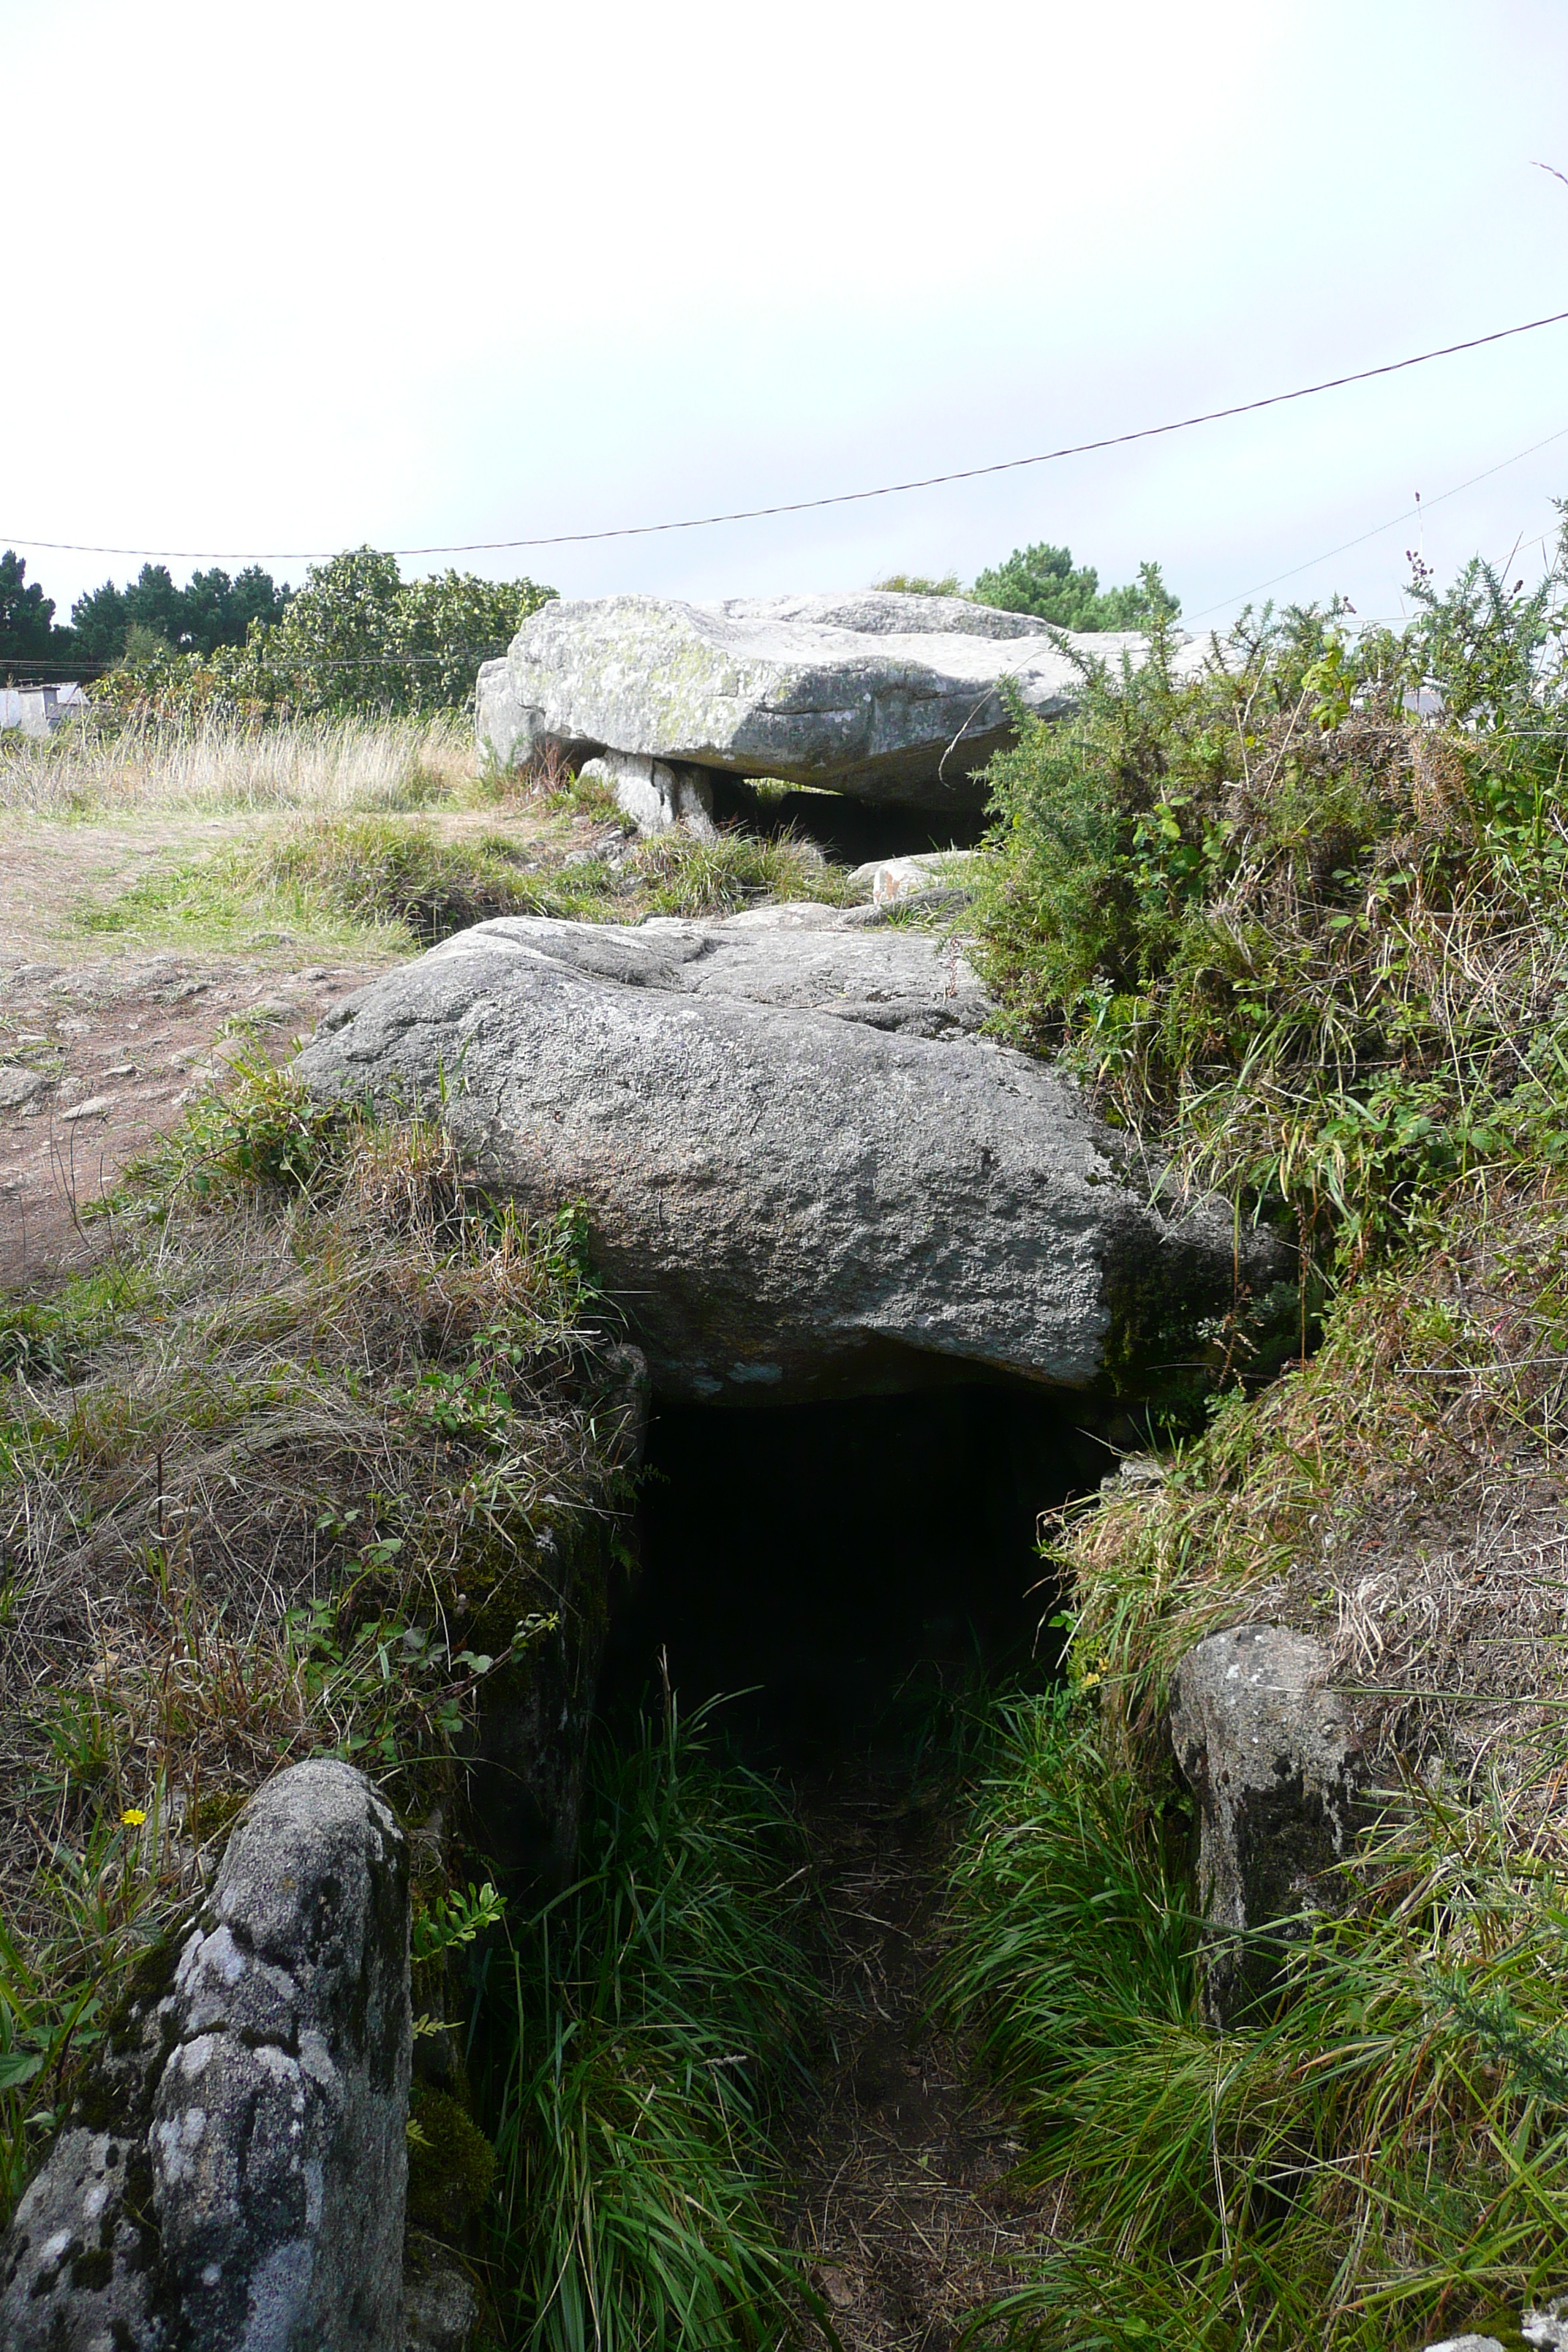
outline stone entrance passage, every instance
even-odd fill
[[[934,1703],[969,1680],[1055,1661],[1054,1594],[1035,1550],[1037,1515],[1100,1476],[1110,1456],[1073,1425],[1071,1401],[1036,1386],[964,1383],[919,1393],[747,1411],[656,1404],[642,1507],[642,1574],[613,1632],[603,1700],[612,1715],[658,1691],[664,1672],[685,1711],[723,1693],[731,1695],[721,1718],[727,1734],[758,1763],[807,1769],[868,1748],[906,1748]]]

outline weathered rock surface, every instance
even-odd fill
[[[1541,2307],[1527,2307],[1521,2315],[1518,2334],[1537,2352],[1568,2352],[1568,2296],[1560,2297]],[[1444,2339],[1426,2347],[1426,2352],[1506,2352],[1506,2347],[1499,2337],[1471,2332]]]
[[[582,781],[601,782],[613,792],[619,807],[645,836],[680,824],[700,838],[712,838],[717,831],[711,779],[700,768],[689,765],[677,766],[650,757],[613,751],[585,761],[578,770]]]
[[[932,894],[951,891],[955,898],[965,891],[966,873],[977,864],[981,852],[952,851],[909,854],[865,863],[852,871],[850,880],[868,890],[873,907],[889,907],[928,898]]]
[[[295,1066],[318,1094],[424,1104],[442,1118],[485,1175],[540,1215],[572,1199],[586,1203],[597,1266],[648,1350],[656,1387],[685,1397],[757,1402],[916,1385],[934,1371],[995,1368],[1082,1389],[1145,1343],[1168,1363],[1184,1311],[1212,1312],[1233,1295],[1232,1236],[1228,1217],[1165,1221],[1122,1181],[1079,1092],[1045,1066],[975,1035],[986,1001],[957,949],[916,932],[790,920],[782,908],[726,923],[662,922],[624,929],[515,918],[477,926],[346,1001]]]
[[[456,2267],[435,2267],[424,2275],[408,2279],[405,2290],[403,2338],[397,2352],[465,2352],[472,2338],[479,2318],[478,2302],[471,2282]]]
[[[549,1528],[541,1537],[539,1612],[558,1617],[556,1630],[518,1661],[488,1675],[468,1785],[475,1832],[508,1895],[553,1893],[572,1875],[576,1865],[587,1738],[609,1625],[611,1597],[617,1575],[612,1545],[616,1531],[608,1516],[584,1514],[564,1538]],[[601,1401],[595,1415],[607,1452],[627,1471],[639,1467],[646,1445],[651,1402],[647,1363],[640,1349],[624,1343],[607,1351]]]
[[[552,740],[578,761],[602,754],[633,755],[648,769],[635,779],[636,793],[668,800],[651,770],[710,769],[831,787],[864,799],[948,810],[979,806],[984,794],[972,777],[1012,735],[1003,681],[1031,712],[1052,717],[1071,708],[1081,676],[1068,652],[1033,618],[963,601],[872,591],[857,595],[735,600],[701,605],[641,595],[548,603],[525,623],[503,660],[486,664],[478,676],[477,726],[480,743],[505,764]],[[1101,634],[1066,640],[1087,656],[1116,664],[1124,649],[1140,659],[1145,641],[1134,634]],[[1202,649],[1193,644],[1182,655],[1195,664]]]
[[[409,1916],[406,1846],[391,1813],[359,1773],[324,1759],[291,1767],[255,1796],[237,1820],[209,1898],[190,1927],[144,1964],[132,1999],[111,2025],[63,2131],[18,2208],[0,2252],[0,2341],[13,2352],[390,2352],[401,2330],[410,2039],[407,1970]]]
[[[1200,1805],[1199,1898],[1212,1932],[1205,1969],[1206,2005],[1215,2024],[1230,2025],[1268,1993],[1277,1973],[1278,1953],[1245,1942],[1245,1934],[1310,1910],[1321,1901],[1318,1877],[1344,1854],[1353,1835],[1360,1779],[1358,1730],[1347,1703],[1329,1687],[1327,1654],[1316,1639],[1285,1626],[1263,1623],[1216,1633],[1196,1645],[1181,1663],[1172,1728],[1177,1760]]]

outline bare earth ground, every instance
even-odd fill
[[[73,928],[86,907],[108,904],[163,865],[186,861],[287,819],[155,814],[116,824],[62,824],[29,819],[0,823],[0,1288],[24,1289],[91,1260],[79,1211],[111,1187],[127,1161],[177,1122],[189,1097],[237,1051],[284,1060],[331,1003],[385,967],[386,961],[344,961],[342,948],[281,930],[244,956],[120,947],[106,955],[102,940]],[[442,830],[535,831],[531,820],[488,814],[438,819]]]
[[[859,1766],[802,1792],[804,1819],[815,1850],[820,1893],[835,1932],[830,2043],[816,2068],[816,2082],[784,2153],[795,2185],[786,2224],[846,2352],[947,2352],[966,2313],[1023,2281],[1030,2254],[1058,2221],[1057,2195],[1030,2192],[1012,2177],[1023,2146],[1005,2103],[987,2092],[967,2051],[927,2018],[942,1938],[941,1897],[947,1829],[941,1808],[910,1798],[895,1779]]]

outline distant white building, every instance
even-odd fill
[[[68,718],[86,710],[89,702],[84,688],[74,681],[0,688],[0,730],[14,728],[31,737],[46,737]]]

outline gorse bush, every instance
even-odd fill
[[[649,913],[691,917],[729,914],[767,898],[846,904],[856,895],[846,870],[829,863],[815,845],[788,831],[770,838],[730,829],[710,839],[698,838],[682,828],[673,828],[637,845],[633,856]]]
[[[490,1954],[480,2031],[488,2102],[482,2117],[500,2155],[500,2183],[490,2251],[510,2309],[507,2342],[538,2352],[717,2352],[775,2342],[800,2284],[767,2212],[769,2117],[790,2079],[818,1996],[797,1933],[803,1905],[797,1835],[771,1787],[715,1756],[700,1718],[684,1725],[673,1711],[620,1752],[602,1742],[593,1759],[583,1843],[586,1876],[520,1930],[506,1955]]]
[[[1462,1801],[1411,1787],[1342,1874],[1343,1908],[1280,1952],[1284,1980],[1272,2015],[1247,2031],[1212,2034],[1198,2018],[1195,1939],[1184,1912],[1184,1874],[1160,1853],[1171,1826],[1100,1750],[1091,1700],[1017,1704],[954,1874],[961,1923],[947,1995],[1024,2104],[1031,2176],[1068,2184],[1066,2220],[1040,2253],[1037,2278],[976,2316],[972,2335],[1066,2351],[1364,2352],[1471,2327],[1513,2335],[1510,2309],[1560,2280],[1563,2201],[1568,2195],[1568,2042],[1561,2020],[1568,1927],[1568,1859],[1552,1785],[1563,1755],[1542,1756],[1531,1788],[1478,1789]]]
[[[1420,614],[1402,636],[1370,631],[1352,643],[1334,613],[1298,612],[1242,625],[1194,677],[1179,669],[1170,631],[1155,628],[1146,666],[1085,663],[1077,714],[1052,727],[1019,712],[1019,743],[991,765],[996,852],[978,911],[981,961],[1013,1036],[1037,1048],[1061,1048],[1129,1132],[1174,1151],[1182,1175],[1288,1217],[1311,1251],[1341,1250],[1351,1265],[1399,1233],[1415,1204],[1465,1172],[1501,1163],[1554,1167],[1568,1154],[1563,1093],[1568,1039],[1561,1011],[1565,936],[1558,916],[1568,851],[1561,559],[1529,595],[1474,564],[1446,596],[1419,581]],[[1441,698],[1439,717],[1415,715],[1420,695]]]

